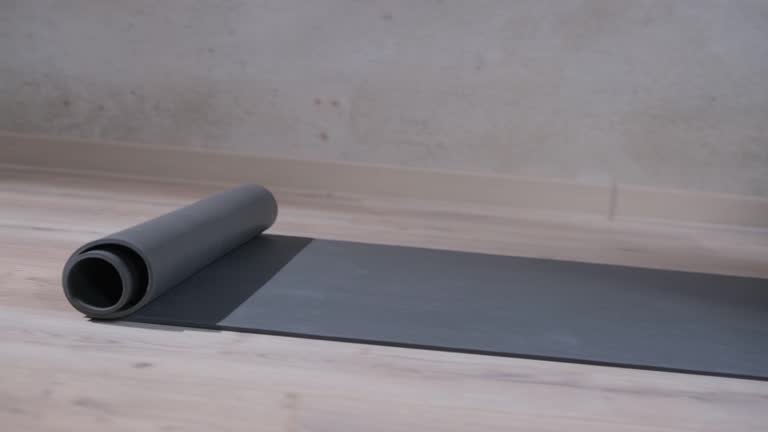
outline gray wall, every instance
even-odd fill
[[[640,0],[537,1],[437,0],[382,1],[210,0],[0,0],[0,129],[160,145],[207,148],[308,159],[343,160],[590,181],[616,181],[653,186],[768,196],[768,1]]]

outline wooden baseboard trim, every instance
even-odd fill
[[[681,221],[689,223],[720,224],[761,228],[768,228],[768,199],[756,197],[692,191],[667,190],[631,185],[621,185],[617,186],[617,198],[615,214],[617,218],[665,220]]]
[[[97,142],[87,140],[0,132],[0,164],[31,167],[38,169],[101,174],[116,176],[218,184],[259,183],[268,187],[298,189],[322,193],[341,193],[388,196],[409,199],[467,203],[623,218],[659,219],[672,221],[768,227],[768,199],[753,197],[655,189],[629,185],[591,184],[558,180],[419,169],[341,162],[297,160],[173,147]]]

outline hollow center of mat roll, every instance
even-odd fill
[[[119,301],[123,293],[123,282],[117,270],[110,262],[98,257],[87,257],[75,263],[68,274],[68,284],[70,288],[70,295],[87,306],[100,309],[112,307]]]

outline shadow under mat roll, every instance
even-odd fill
[[[84,245],[71,256],[64,268],[63,287],[70,304],[91,318],[210,328],[430,349],[768,380],[768,281],[763,279],[392,246],[262,234],[277,218],[277,204],[271,193],[260,186],[246,185],[215,195],[155,219]]]

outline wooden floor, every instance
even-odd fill
[[[768,383],[698,376],[296,339],[257,335],[87,321],[67,304],[60,287],[61,267],[70,252],[84,242],[168,211],[223,187],[40,173],[0,167],[0,429],[7,431],[195,431],[414,431],[437,430],[470,431],[768,431]],[[474,208],[382,198],[308,194],[280,190],[280,219],[273,232],[352,240],[768,277],[768,231],[711,226],[687,226],[496,208]]]

